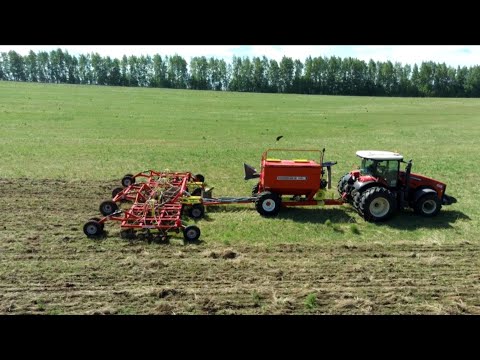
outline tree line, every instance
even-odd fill
[[[50,52],[42,51],[37,53],[30,51],[28,55],[23,56],[14,51],[0,53],[0,80],[15,81],[142,87],[152,87],[225,91],[338,95],[430,97],[480,97],[480,66],[452,68],[444,63],[423,62],[418,66],[398,63],[373,61],[367,62],[353,58],[327,57],[307,57],[304,62],[284,56],[279,62],[263,57],[233,57],[231,63],[226,63],[223,59],[207,58],[203,56],[191,58],[189,65],[183,57],[176,55],[163,57],[157,54],[152,56],[124,56],[120,59],[101,56],[97,53],[73,56],[59,48]]]

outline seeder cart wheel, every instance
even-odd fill
[[[201,204],[193,204],[188,210],[188,216],[194,219],[199,219],[203,218],[205,213],[205,209],[203,205]]]
[[[116,203],[110,200],[111,201],[105,201],[101,203],[99,209],[102,214],[102,215],[107,216],[113,214],[117,209],[118,211],[118,207]]]
[[[198,227],[194,225],[189,225],[191,226],[187,226],[183,231],[183,233],[185,241],[190,242],[191,242],[195,241],[199,239],[201,233],[199,228]]]
[[[87,237],[91,238],[100,236],[103,232],[103,228],[101,224],[94,220],[91,220],[84,224],[83,230]]]
[[[253,186],[252,191],[252,196],[256,196],[258,195],[260,183],[257,183],[257,184]]]
[[[135,183],[135,178],[132,174],[128,174],[123,177],[121,182],[124,187],[127,187]]]
[[[281,204],[281,197],[274,193],[268,192],[264,192],[258,195],[260,196],[256,199],[255,204],[256,210],[263,216],[274,216],[278,214],[280,210]]]
[[[195,188],[191,194],[193,196],[201,196],[202,192],[202,189],[200,188],[196,188],[196,190]]]

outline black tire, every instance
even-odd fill
[[[258,195],[260,184],[261,183],[257,183],[257,184],[253,186],[252,191],[252,196],[254,196]]]
[[[204,205],[200,204],[195,204],[188,208],[188,216],[194,219],[200,219],[204,217],[205,211]]]
[[[281,204],[281,198],[277,194],[269,192],[262,192],[259,196],[255,203],[256,210],[263,216],[274,216],[278,214],[280,210]]]
[[[134,229],[130,228],[131,229],[125,229],[120,231],[120,237],[123,239],[134,239],[136,238],[136,234]]]
[[[385,188],[381,187],[372,187],[363,193],[360,200],[360,210],[363,216],[366,221],[375,222],[385,221],[393,215],[396,207],[396,201],[392,192]]]
[[[351,194],[352,198],[352,205],[355,209],[361,213],[360,206],[360,202],[362,194],[363,193],[356,190],[353,190]]]
[[[187,226],[183,231],[183,233],[185,241],[189,242],[193,242],[199,239],[199,238],[201,234],[200,230],[197,226],[193,225],[189,225],[191,226]]]
[[[122,191],[124,190],[124,188],[118,187],[112,190],[112,199],[116,196]]]
[[[127,187],[133,184],[135,184],[135,177],[133,175],[129,174],[126,174],[122,179],[121,183],[123,187]]]
[[[414,205],[414,212],[424,217],[432,217],[437,215],[441,209],[442,205],[436,193],[427,193],[419,198]]]
[[[202,189],[200,188],[196,188],[196,190],[195,188],[191,194],[193,196],[201,196],[202,192]]]
[[[344,188],[347,183],[347,182],[351,175],[349,174],[351,173],[347,173],[343,176],[342,176],[338,182],[337,186],[337,190],[340,195],[342,195]]]
[[[194,177],[196,182],[203,182],[201,183],[205,182],[205,177],[201,174],[196,174]]]
[[[102,232],[104,228],[104,223],[100,223],[100,220],[102,219],[95,217],[91,218],[90,217],[89,221],[94,221],[99,222],[99,225],[101,226]]]
[[[99,209],[102,214],[102,215],[107,216],[112,214],[119,209],[116,203],[110,200],[109,201],[105,201],[101,203]]]
[[[97,222],[99,221],[91,220],[84,224],[83,230],[86,236],[90,238],[95,237],[97,237],[103,234],[103,225]]]

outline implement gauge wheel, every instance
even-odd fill
[[[102,232],[104,228],[104,223],[100,223],[100,218],[94,217],[92,218],[90,218],[89,221],[94,221],[99,222],[99,225],[101,226]]]
[[[199,228],[198,227],[194,225],[189,225],[191,226],[187,226],[183,231],[184,238],[186,242],[193,242],[199,239],[201,233]]]
[[[97,237],[103,234],[103,225],[94,220],[91,220],[84,224],[83,230],[86,236],[90,238]]]
[[[135,178],[132,174],[128,174],[123,177],[121,182],[122,184],[122,186],[127,187],[135,183]]]
[[[124,190],[122,189],[124,188],[118,187],[112,190],[112,198],[113,198],[119,193]]]
[[[118,211],[118,207],[116,203],[110,200],[109,200],[101,203],[99,209],[102,214],[102,215],[107,216],[113,214],[117,209]]]

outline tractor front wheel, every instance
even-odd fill
[[[374,222],[385,221],[393,215],[396,205],[396,201],[392,192],[385,188],[381,187],[372,187],[364,192],[361,197],[360,204],[360,210],[363,216],[366,221]]]
[[[257,211],[263,216],[274,216],[278,214],[280,210],[281,204],[281,198],[277,194],[269,192],[263,192],[255,202],[255,206]]]
[[[436,193],[427,193],[419,198],[416,202],[414,206],[414,211],[415,213],[425,217],[432,217],[438,214],[442,206],[440,201]]]

